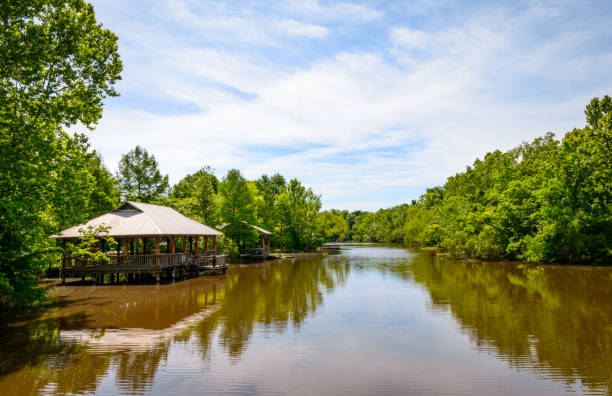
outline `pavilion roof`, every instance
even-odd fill
[[[90,220],[86,223],[75,226],[62,231],[55,237],[63,239],[76,238],[82,236],[78,229],[90,226],[96,227],[102,225],[110,227],[107,235],[114,237],[168,236],[222,236],[223,234],[205,225],[183,215],[170,207],[136,202],[127,201],[115,210]]]

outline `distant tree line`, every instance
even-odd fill
[[[326,224],[327,239],[369,242],[399,242],[438,248],[458,256],[486,259],[514,259],[535,262],[553,262],[599,264],[612,263],[612,100],[609,96],[592,100],[585,110],[587,126],[569,131],[560,142],[550,133],[506,152],[494,151],[477,160],[463,172],[449,178],[443,186],[428,189],[417,201],[373,212],[326,211],[319,215],[320,224]]]

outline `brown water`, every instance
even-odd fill
[[[0,327],[0,394],[23,395],[39,393],[60,394],[327,394],[548,394],[581,393],[608,394],[612,388],[612,268],[524,265],[513,263],[456,262],[399,247],[353,246],[336,255],[236,266],[225,276],[193,279],[166,285],[94,286],[58,286],[54,292],[62,304],[38,317]]]

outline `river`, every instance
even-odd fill
[[[308,256],[257,264],[233,265],[226,276],[196,278],[163,285],[65,286],[52,290],[59,302],[53,309],[0,326],[0,393],[5,395],[52,394],[343,394],[361,395],[384,394],[483,394],[609,394],[612,389],[612,267],[533,265],[514,263],[457,261],[400,246],[350,245],[337,254]]]

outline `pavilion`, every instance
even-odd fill
[[[158,283],[163,273],[174,280],[176,275],[205,272],[225,272],[227,267],[224,255],[216,255],[217,238],[223,234],[205,225],[183,215],[170,207],[127,201],[114,210],[110,212],[90,220],[86,223],[69,228],[54,236],[64,243],[77,240],[82,236],[81,229],[102,226],[108,227],[108,231],[100,236],[99,248],[107,255],[109,261],[78,257],[64,257],[62,261],[62,282],[69,276],[81,276],[83,281],[86,275],[92,276],[98,283],[103,282],[104,274],[110,274],[111,284],[123,274],[124,282],[146,274],[154,275]],[[108,251],[104,240],[110,236],[118,242],[117,250]],[[177,241],[182,251],[176,252]],[[212,246],[209,250],[209,240]]]

